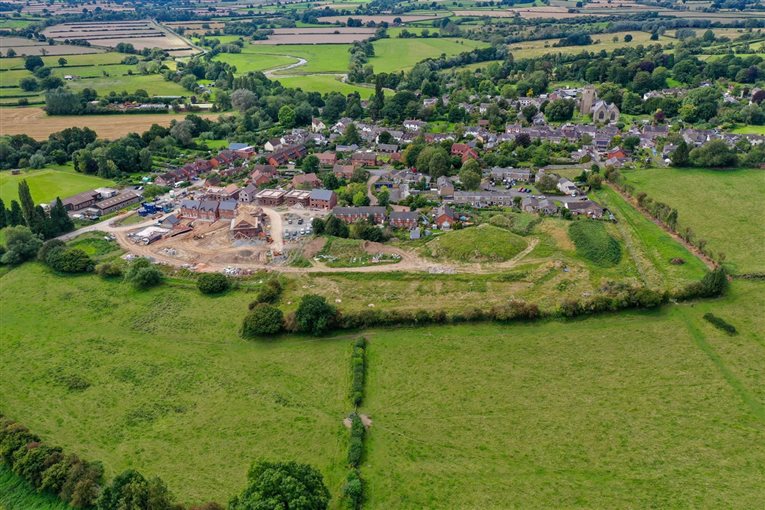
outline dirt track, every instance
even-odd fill
[[[141,133],[147,130],[152,124],[169,125],[172,119],[183,120],[185,114],[128,114],[73,116],[47,116],[43,109],[38,107],[2,107],[0,111],[0,135],[26,134],[37,140],[47,139],[50,134],[71,127],[88,127],[94,130],[102,138],[115,139],[133,132]],[[219,114],[200,114],[203,118],[216,119]]]

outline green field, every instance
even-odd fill
[[[18,183],[25,178],[29,186],[32,197],[36,204],[54,201],[56,197],[65,198],[90,189],[114,185],[113,181],[94,176],[77,173],[69,166],[65,165],[36,170],[29,170],[23,171],[18,175],[11,175],[10,171],[0,172],[0,196],[8,207],[11,200],[18,200]]]
[[[277,75],[272,78],[278,80],[284,87],[300,88],[306,91],[315,91],[323,94],[334,91],[339,92],[346,95],[354,92],[358,92],[364,100],[374,94],[374,88],[355,84],[345,83],[341,81],[339,76],[333,75],[320,75],[314,75],[281,77]]]
[[[224,503],[243,488],[248,465],[258,458],[305,461],[320,468],[336,501],[344,478],[347,435],[341,423],[348,409],[347,392],[350,345],[349,340],[291,338],[273,342],[245,342],[238,338],[236,330],[252,296],[240,291],[212,299],[194,289],[165,286],[146,292],[135,292],[124,284],[103,281],[95,276],[65,278],[53,276],[39,264],[28,264],[2,276],[0,299],[4,304],[0,322],[0,410],[27,425],[46,440],[91,460],[102,460],[108,475],[135,467],[147,475],[160,475],[182,502],[197,503],[211,499]],[[75,373],[91,384],[85,391],[70,390],[63,381]]]
[[[368,490],[367,508],[754,508],[765,498],[765,356],[762,283],[736,283],[733,295],[722,300],[670,307],[656,312],[634,312],[577,321],[505,326],[491,324],[384,331],[368,334],[368,396],[362,410],[374,419],[362,468]],[[733,323],[741,332],[735,339],[724,335],[700,318],[709,309]]]
[[[239,54],[221,54],[216,56],[215,60],[226,62],[231,65],[236,66],[237,74],[244,74],[251,72],[262,71],[294,63],[298,59],[283,55],[271,55],[247,53],[241,53]]]
[[[727,298],[670,306],[654,312],[630,312],[580,320],[508,325],[486,324],[364,331],[370,342],[366,405],[361,409],[374,419],[362,468],[368,489],[367,508],[498,508],[511,499],[518,507],[706,507],[753,508],[765,495],[765,348],[763,341],[765,295],[761,282],[736,282]],[[32,262],[2,276],[0,338],[0,410],[26,424],[48,441],[91,460],[102,460],[109,475],[130,467],[162,476],[183,502],[225,501],[242,487],[247,464],[259,457],[301,460],[320,467],[333,494],[336,509],[344,472],[345,432],[340,422],[347,408],[349,337],[314,339],[287,337],[271,342],[243,342],[234,333],[251,294],[236,291],[217,298],[202,297],[194,288],[167,285],[144,293],[92,276],[61,278]],[[708,310],[736,326],[740,334],[730,338],[700,318]],[[85,390],[68,389],[66,379],[76,373],[91,385]],[[12,486],[0,473],[0,488]]]
[[[765,271],[765,256],[762,251],[762,242],[765,236],[765,172],[758,169],[724,170],[666,168],[623,172],[627,181],[635,186],[637,191],[644,191],[652,198],[670,205],[678,210],[678,221],[681,227],[691,227],[696,235],[708,241],[709,248],[716,253],[721,251],[726,254],[728,267],[735,272],[752,272]]]
[[[423,251],[426,255],[434,258],[464,262],[504,262],[519,254],[527,245],[526,241],[521,237],[507,230],[486,224],[477,227],[454,230],[441,235],[430,241],[424,246]]]
[[[77,80],[70,82],[70,86],[74,91],[79,91],[85,88],[89,88],[93,89],[101,96],[105,96],[112,91],[119,92],[126,91],[131,93],[139,89],[143,89],[151,96],[186,96],[192,94],[180,85],[174,82],[165,80],[163,76],[158,74],[150,75],[142,75],[138,74],[132,75],[115,74],[107,77],[102,76],[94,78],[89,78]]]
[[[114,52],[108,52],[104,53],[97,53],[77,55],[64,55],[68,63],[66,67],[85,66],[109,64],[118,64],[124,59],[126,55]],[[24,57],[15,57],[13,58],[4,58],[0,59],[0,70],[19,69],[24,69]],[[59,67],[58,60],[61,56],[58,55],[54,56],[48,56],[42,57],[45,66],[53,68]]]
[[[412,68],[417,63],[428,58],[436,58],[444,54],[449,56],[471,51],[477,48],[487,47],[485,42],[463,39],[441,38],[424,39],[418,38],[406,39],[393,38],[389,39],[382,39],[374,42],[375,56],[370,58],[368,63],[373,66],[375,73],[405,71]]]
[[[252,58],[258,68],[253,70],[263,70],[294,62],[296,58],[303,58],[308,61],[305,65],[284,72],[289,75],[339,72],[347,72],[350,55],[348,51],[351,45],[345,44],[317,45],[305,44],[276,45],[246,44],[241,54],[222,54],[217,57],[221,60],[237,65],[238,71],[242,73],[251,69],[241,69],[236,63],[248,63]]]

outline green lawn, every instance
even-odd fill
[[[368,487],[367,508],[754,508],[765,499],[765,357],[762,283],[736,283],[732,295],[722,300],[675,306],[654,312],[633,312],[574,321],[505,326],[489,324],[369,332],[367,395],[362,411],[374,420],[361,470]],[[731,339],[700,318],[709,309],[734,324],[741,333]]]
[[[13,175],[8,171],[0,172],[0,196],[8,207],[11,200],[18,200],[18,183],[25,178],[29,186],[33,200],[37,203],[45,203],[53,200],[57,197],[64,198],[95,188],[114,185],[113,181],[94,176],[76,173],[69,165],[51,167],[39,170],[30,170],[22,171],[20,175]]]
[[[639,191],[644,191],[652,198],[670,205],[678,210],[680,226],[692,228],[696,235],[708,241],[709,248],[715,253],[724,252],[727,257],[727,265],[733,272],[750,272],[765,271],[765,258],[762,248],[765,237],[765,171],[757,169],[723,170],[665,168],[624,172],[626,179]]]
[[[377,73],[384,72],[396,72],[411,69],[417,63],[427,58],[436,58],[443,54],[449,56],[458,54],[487,46],[484,42],[463,39],[445,38],[422,39],[418,38],[408,39],[392,38],[390,39],[382,39],[374,42],[375,56],[370,58],[369,62]]]
[[[760,135],[765,134],[765,126],[749,125],[743,125],[745,126],[738,127],[732,130],[733,133],[738,134],[756,134]]]
[[[103,461],[108,476],[130,467],[163,478],[182,502],[197,503],[212,499],[224,504],[244,486],[247,467],[258,458],[308,462],[321,470],[337,504],[345,474],[347,434],[341,422],[349,408],[347,393],[350,347],[349,339],[286,338],[278,341],[246,342],[235,334],[252,295],[240,291],[214,298],[202,296],[194,287],[165,286],[145,292],[135,292],[125,284],[104,281],[95,276],[65,278],[53,275],[40,265],[29,263],[2,276],[0,327],[0,405],[3,413],[25,424],[46,440],[86,459]],[[91,384],[85,391],[72,391],[61,381],[75,373]]]

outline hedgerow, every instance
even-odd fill
[[[703,314],[703,318],[717,328],[725,332],[731,336],[737,334],[737,330],[734,326],[723,319],[717,316],[710,312]]]
[[[366,340],[362,337],[356,341],[353,348],[352,361],[352,372],[351,399],[355,406],[359,406],[363,402],[366,364],[366,358],[365,354],[366,344]]]

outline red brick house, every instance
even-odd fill
[[[323,189],[313,189],[310,194],[310,207],[318,209],[329,210],[333,209],[337,203],[337,197],[334,191]]]
[[[274,166],[286,165],[290,161],[299,159],[306,155],[307,151],[306,147],[303,145],[297,145],[293,146],[288,146],[280,149],[274,152],[269,156],[268,163]]]
[[[357,152],[351,155],[351,159],[352,165],[356,168],[364,166],[377,166],[378,164],[377,154],[372,152]]]
[[[454,143],[451,148],[451,154],[460,156],[463,162],[469,159],[479,160],[478,153],[472,148],[466,144],[460,143]]]
[[[394,211],[390,213],[389,220],[390,225],[396,228],[405,228],[410,229],[415,227],[418,225],[419,217],[419,213],[412,211]]]
[[[311,173],[307,174],[299,174],[294,176],[292,180],[292,184],[294,188],[313,188],[320,187],[322,183],[315,173]]]
[[[308,207],[310,203],[310,192],[305,190],[298,189],[294,189],[284,194],[284,203],[288,206],[302,205],[303,207]]]
[[[372,223],[381,224],[385,221],[386,209],[380,206],[362,206],[360,207],[335,207],[332,211],[333,215],[342,220],[348,223],[352,223],[361,220],[371,219]]]
[[[337,161],[337,157],[336,153],[332,152],[323,152],[314,154],[318,159],[322,166],[333,166]]]
[[[439,228],[447,228],[451,227],[454,223],[455,219],[455,214],[453,210],[447,205],[442,205],[437,208],[434,212],[434,223],[438,225]]]

